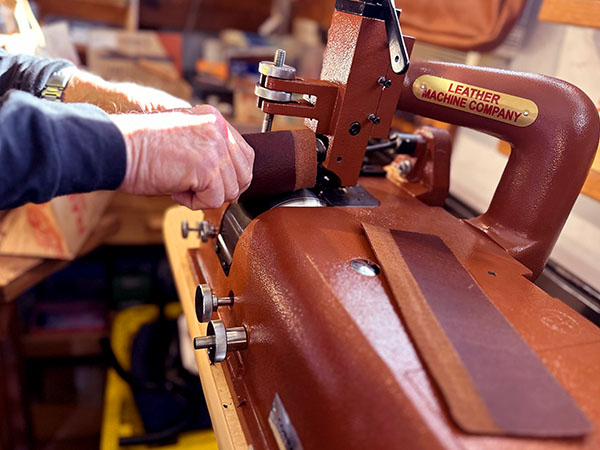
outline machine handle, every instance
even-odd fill
[[[441,63],[413,61],[405,78],[398,108],[410,112],[445,122],[478,130],[509,142],[512,148],[509,160],[487,212],[468,222],[486,234],[532,271],[531,278],[535,279],[541,272],[576,200],[586,179],[597,149],[600,131],[600,120],[594,104],[581,90],[566,82],[542,75],[517,73],[493,69]]]

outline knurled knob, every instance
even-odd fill
[[[195,308],[198,321],[202,323],[209,322],[214,314],[220,306],[232,306],[234,302],[234,299],[230,297],[219,298],[215,295],[207,284],[201,284],[197,286],[195,294]]]
[[[221,362],[225,359],[227,352],[242,350],[246,349],[248,344],[248,338],[246,330],[244,326],[238,327],[226,328],[224,324],[221,320],[214,320],[209,322],[206,336],[194,338],[194,347],[196,350],[203,349],[207,349],[209,359],[211,364]]]

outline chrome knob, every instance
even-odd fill
[[[211,224],[210,222],[206,221],[202,221],[199,225],[200,230],[199,231],[199,235],[203,243],[204,242],[209,242],[207,241],[213,238],[216,237],[217,233],[217,227]]]
[[[229,297],[219,298],[215,295],[207,284],[202,284],[197,286],[195,296],[195,305],[197,320],[202,323],[210,321],[214,312],[221,306],[232,306],[234,302],[234,299]]]
[[[234,327],[227,329],[221,320],[209,321],[207,328],[207,336],[199,337],[194,338],[194,347],[196,350],[201,349],[207,349],[209,359],[211,364],[222,362],[225,358],[227,353],[233,351],[243,350],[247,348],[248,340],[247,333],[245,327]]]
[[[183,220],[181,226],[182,237],[186,240],[190,232],[197,232],[200,239],[204,242],[206,242],[210,239],[216,237],[217,233],[217,227],[213,225],[207,221],[197,222],[196,227],[191,227],[187,220]]]

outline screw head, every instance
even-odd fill
[[[392,81],[389,79],[384,78],[383,76],[378,79],[378,84],[380,84],[384,89],[389,88],[392,86]]]
[[[402,160],[396,165],[399,174],[403,176],[405,176],[409,174],[412,170],[412,165],[411,161],[407,160]]]
[[[369,120],[376,125],[378,125],[381,121],[380,117],[379,117],[374,114],[370,114],[368,117],[368,121]]]
[[[380,267],[376,264],[366,259],[360,258],[356,258],[350,261],[350,266],[353,270],[362,275],[370,277],[374,277],[378,275],[381,271]]]
[[[349,133],[354,136],[358,135],[359,134],[361,130],[361,126],[359,122],[354,122],[350,125],[349,129]]]

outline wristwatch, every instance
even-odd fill
[[[50,77],[45,87],[41,92],[40,97],[46,100],[58,102],[61,102],[63,93],[73,74],[74,67],[68,67],[56,72]]]

